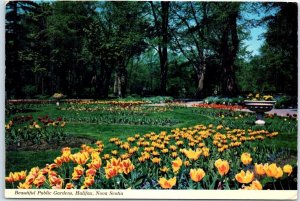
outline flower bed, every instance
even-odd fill
[[[32,116],[22,117],[15,117],[11,120],[5,125],[5,141],[6,145],[21,146],[22,143],[27,143],[29,142],[33,144],[40,144],[42,140],[43,140],[49,143],[59,143],[66,138],[66,134],[63,129],[66,123],[59,117],[55,120],[51,119],[47,114],[46,116],[38,118],[38,121],[35,121]],[[26,123],[26,125],[22,125],[22,123]]]
[[[282,164],[278,161],[274,161],[270,156],[278,152],[274,148],[264,146],[262,142],[259,146],[252,146],[254,141],[258,142],[270,138],[276,137],[280,133],[263,130],[240,129],[236,128],[232,129],[218,125],[197,125],[189,128],[175,129],[170,132],[163,131],[159,133],[150,132],[144,135],[137,134],[124,140],[117,138],[110,138],[112,150],[104,150],[104,144],[98,140],[94,146],[82,145],[81,150],[75,153],[68,147],[63,148],[61,154],[51,163],[42,168],[34,167],[30,171],[12,172],[5,178],[8,188],[34,188],[77,189],[81,188],[104,189],[191,189],[249,189],[253,190],[270,189],[289,189],[290,185],[281,186],[281,182],[292,182],[295,177],[292,165]]]
[[[208,104],[204,103],[202,104],[194,104],[193,107],[208,108],[215,109],[230,110],[238,110],[245,109],[245,107],[237,105],[232,105],[216,104]]]

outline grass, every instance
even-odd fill
[[[130,114],[125,111],[125,115],[120,116],[116,113],[114,118],[141,118],[145,116],[150,120],[164,121],[168,119],[176,120],[177,123],[165,126],[157,125],[136,125],[132,123],[124,124],[113,123],[111,124],[104,123],[78,122],[67,122],[65,130],[70,136],[83,137],[95,140],[100,140],[104,142],[105,146],[105,152],[109,152],[113,147],[109,142],[109,138],[116,137],[121,139],[125,139],[136,134],[144,134],[152,132],[158,133],[162,131],[169,131],[175,128],[180,128],[193,126],[197,124],[208,124],[212,123],[215,125],[222,124],[224,127],[250,129],[263,129],[281,132],[275,139],[267,139],[262,142],[254,142],[253,146],[259,146],[260,143],[275,146],[279,148],[283,147],[288,149],[295,156],[297,152],[297,121],[293,119],[285,120],[276,116],[274,119],[266,119],[267,124],[263,127],[258,127],[253,124],[255,117],[254,115],[237,112],[226,112],[212,109],[191,108],[183,107],[171,107],[163,112],[140,112]],[[28,169],[35,166],[43,167],[45,164],[50,163],[60,154],[60,150],[49,150],[45,151],[6,151],[6,175],[11,171],[18,171]],[[68,116],[73,116],[77,118],[84,117],[89,117],[92,113],[94,116],[101,115],[113,117],[112,113],[101,111],[88,111],[60,110],[54,105],[46,104],[32,109],[30,113],[19,113],[12,115],[6,117],[6,121],[11,120],[14,116],[27,115],[31,114],[36,120],[39,116],[49,115],[50,118],[54,118]],[[64,104],[60,107],[69,107]],[[218,114],[222,112],[223,117]],[[92,105],[90,107],[96,107]]]

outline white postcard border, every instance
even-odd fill
[[[69,189],[65,190],[61,189],[50,189],[5,189],[5,198],[39,199],[43,198],[54,199],[223,199],[221,200],[228,199],[233,200],[247,199],[258,200],[258,199],[283,200],[297,200],[297,190],[281,190],[283,191],[275,190],[264,190],[260,191],[248,190],[133,190],[129,189],[123,190],[91,189],[87,189],[83,190],[79,189]]]

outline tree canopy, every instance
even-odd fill
[[[267,91],[273,93],[287,93],[293,95],[297,95],[297,58],[298,54],[297,39],[297,3],[282,3],[204,2],[174,2],[106,1],[102,2],[92,1],[61,1],[46,2],[38,1],[10,1],[6,7],[6,89],[8,98],[34,98],[50,96],[57,92],[61,92],[71,98],[106,98],[110,96],[124,97],[128,95],[139,95],[143,96],[160,95],[201,98],[212,95],[232,96],[251,91]],[[243,42],[248,39],[250,30],[254,26],[263,26],[265,30],[264,39],[259,55],[250,56]],[[251,24],[242,22],[247,20],[244,15],[245,10],[253,16],[260,14],[262,18]]]

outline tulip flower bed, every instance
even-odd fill
[[[121,114],[127,114],[125,115],[132,114],[142,114],[146,115],[150,113],[172,111],[172,107],[148,107],[138,106],[122,107],[117,105],[108,107],[106,106],[95,104],[91,104],[87,106],[86,105],[78,104],[69,104],[64,107],[57,108],[60,110],[65,111],[76,111],[76,112],[80,111],[99,112],[105,113],[105,112],[118,115]]]
[[[202,104],[194,104],[193,107],[208,108],[216,109],[229,110],[238,110],[245,109],[245,107],[238,105],[233,105],[217,104],[213,104],[215,103],[211,104],[204,103]]]
[[[95,142],[95,146],[82,145],[80,151],[74,153],[69,147],[63,148],[61,154],[52,163],[40,168],[35,166],[29,171],[12,172],[5,178],[8,188],[30,188],[83,189],[87,188],[94,189],[212,189],[246,189],[251,190],[274,189],[288,189],[295,188],[295,168],[273,157],[279,150],[273,147],[261,146],[253,146],[254,141],[263,141],[267,138],[275,138],[281,133],[264,130],[256,130],[225,127],[221,125],[198,125],[188,128],[174,129],[169,132],[163,131],[159,133],[152,132],[142,135],[137,134],[124,140],[115,137],[108,140],[115,148],[105,153],[105,144],[100,141]],[[287,152],[282,152],[277,157],[286,157]]]
[[[64,121],[71,122],[87,123],[106,124],[118,124],[139,125],[150,125],[167,126],[174,125],[178,123],[180,123],[176,120],[175,120],[168,118],[153,118],[145,116],[135,115],[129,115],[125,113],[116,115],[117,114],[111,114],[113,115],[107,114],[96,113],[92,113],[86,116],[74,115],[65,115],[64,120]]]
[[[297,147],[297,118],[290,117],[267,116],[265,126],[261,127],[254,124],[255,115],[239,111],[207,108],[189,107],[182,107],[178,104],[161,107],[147,106],[145,101],[141,102],[118,103],[111,101],[84,101],[75,103],[62,103],[59,108],[54,104],[42,104],[37,107],[29,107],[30,113],[25,110],[6,116],[6,139],[7,147],[26,142],[32,142],[37,144],[37,149],[28,151],[25,149],[16,151],[6,150],[6,188],[54,188],[127,189],[235,189],[297,189],[296,153]],[[39,149],[39,142],[48,141],[50,145],[59,144],[48,149]],[[74,141],[76,137],[88,140],[83,142],[68,143],[67,141]],[[65,140],[59,139],[63,135]]]
[[[29,144],[27,143],[40,145],[42,141],[46,141],[48,143],[53,144],[55,143],[57,144],[66,139],[66,134],[63,130],[65,123],[60,116],[55,120],[50,119],[49,116],[39,117],[37,122],[33,118],[30,114],[29,116],[16,116],[5,125],[5,142],[8,147],[20,147],[24,143]]]

